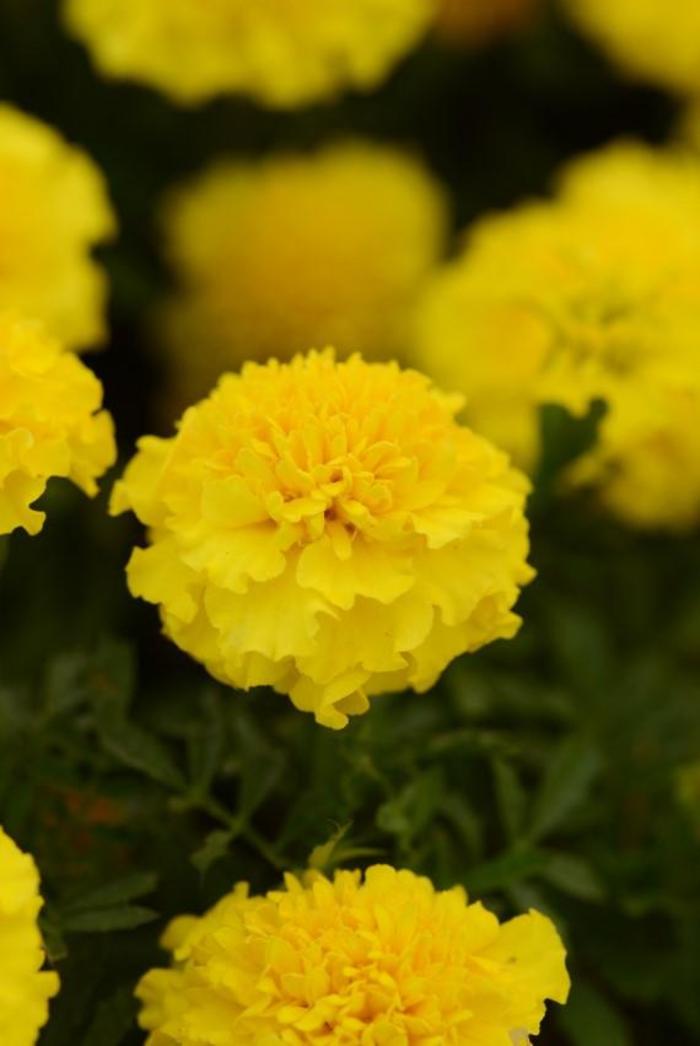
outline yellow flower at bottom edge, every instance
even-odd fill
[[[560,404],[577,417],[585,414],[596,399],[607,404],[596,446],[568,473],[569,484],[593,488],[598,498],[624,521],[647,528],[689,529],[700,523],[700,430],[695,420],[700,410],[700,227],[687,216],[700,213],[700,161],[681,149],[656,149],[637,143],[620,143],[578,160],[566,168],[554,201],[526,204],[504,214],[484,219],[469,232],[461,257],[436,276],[425,295],[418,326],[416,360],[425,371],[466,395],[466,421],[512,453],[517,462],[533,470],[539,459],[539,408],[546,403]]]
[[[113,494],[112,512],[131,508],[149,528],[149,548],[134,550],[127,572],[132,593],[159,605],[165,632],[184,650],[204,663],[215,677],[241,688],[270,684],[327,727],[342,728],[350,715],[367,711],[369,695],[410,687],[426,691],[454,656],[515,633],[520,621],[511,609],[532,573],[526,562],[529,541],[523,509],[528,483],[493,446],[453,420],[460,400],[435,391],[425,377],[392,364],[368,364],[358,356],[338,364],[331,350],[295,358],[290,364],[245,365],[241,375],[226,375],[209,398],[187,410],[173,439],[145,438]]]
[[[671,8],[661,0],[564,0],[564,5],[580,28],[597,42],[620,66],[633,75],[680,92],[700,92],[700,6],[696,0],[675,0]]]
[[[161,89],[179,104],[198,104],[222,92],[243,92],[270,106],[289,108],[333,97],[347,87],[370,90],[378,86],[398,60],[416,44],[427,27],[431,12],[430,0],[288,0],[79,0],[65,0],[65,18],[69,29],[88,46],[98,67],[108,75],[133,79]]]
[[[105,182],[96,165],[83,151],[66,143],[53,128],[7,104],[0,104],[0,311],[14,309],[42,321],[53,336],[72,349],[88,348],[103,339],[105,331],[104,311],[106,294],[106,278],[90,252],[100,243],[113,235],[116,226]]]
[[[140,1025],[151,1032],[147,1046],[351,1046],[511,1046],[538,1032],[545,1013],[545,998],[564,1003],[569,989],[564,948],[551,921],[533,910],[504,924],[478,903],[469,904],[463,888],[437,892],[428,879],[380,864],[365,871],[338,871],[331,880],[316,872],[285,876],[285,888],[252,898],[245,884],[240,884],[203,917],[176,918],[165,933],[162,945],[173,954],[173,967],[149,971],[136,990],[142,1004]]]
[[[207,392],[222,373],[239,367],[246,359],[290,358],[312,345],[333,344],[347,355],[356,350],[366,357],[393,358],[404,348],[416,299],[429,273],[442,256],[447,238],[447,207],[441,188],[417,159],[399,150],[360,142],[336,144],[310,154],[277,155],[259,162],[223,162],[167,198],[163,223],[166,252],[176,278],[176,290],[163,312],[163,338],[170,395],[180,409]]]
[[[55,476],[68,478],[91,496],[97,492],[96,480],[114,462],[116,455],[112,419],[101,409],[102,389],[99,381],[77,356],[60,348],[38,325],[0,312],[0,536],[21,527],[33,535],[42,529],[45,515],[31,506],[45,491],[48,481]]]
[[[478,44],[504,33],[522,26],[533,17],[536,10],[540,5],[540,0],[436,0],[437,8],[435,27],[440,39],[447,43],[458,44]]]
[[[4,1046],[34,1046],[40,1029],[48,1019],[48,1000],[58,992],[59,982],[56,973],[43,970],[45,955],[36,919],[42,906],[39,890],[39,876],[31,856],[22,853],[0,827],[0,1040]]]

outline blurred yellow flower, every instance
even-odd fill
[[[443,40],[450,43],[467,44],[480,43],[514,28],[521,26],[531,19],[540,4],[540,0],[436,0],[438,9],[436,17],[436,31]]]
[[[143,1004],[140,1025],[151,1033],[146,1046],[256,1046],[288,1043],[324,1046],[438,1043],[448,1046],[508,1046],[539,1030],[547,999],[565,1003],[569,988],[564,948],[551,921],[534,910],[503,924],[479,903],[469,904],[463,888],[437,892],[429,880],[407,871],[380,865],[361,871],[338,871],[331,881],[318,872],[285,876],[284,888],[251,898],[246,884],[239,884],[202,918],[183,917],[172,922],[161,943],[174,957],[172,968],[151,970],[136,990]]]
[[[410,318],[419,289],[444,250],[447,230],[447,207],[440,188],[418,161],[392,148],[356,143],[331,146],[311,156],[283,155],[257,163],[236,162],[218,165],[194,184],[171,195],[164,217],[166,251],[180,287],[162,317],[169,364],[171,398],[182,408],[210,390],[217,377],[248,359],[289,358],[313,345],[333,343],[344,355],[357,351],[368,357],[394,358],[405,346]]]
[[[92,497],[96,491],[96,479],[114,462],[116,454],[111,417],[101,409],[102,391],[99,381],[74,353],[62,350],[38,325],[21,320],[10,314],[0,314],[0,536],[20,527],[34,535],[42,528],[45,515],[31,506],[43,493],[51,477],[67,477]]]
[[[576,24],[591,37],[629,74],[680,92],[700,92],[700,4],[695,0],[677,0],[670,6],[662,0],[563,0]]]
[[[329,351],[296,357],[291,363],[245,364],[241,375],[226,375],[209,398],[186,412],[173,439],[145,438],[113,495],[112,511],[131,509],[150,528],[148,549],[135,549],[128,570],[131,593],[160,605],[165,632],[220,679],[240,688],[271,685],[327,727],[342,728],[350,715],[367,711],[369,695],[406,688],[428,690],[452,657],[518,631],[519,619],[511,612],[521,585],[529,580],[527,527],[523,512],[527,483],[489,443],[453,422],[459,399],[436,392],[422,375],[391,364],[367,364],[358,355],[340,364]]]
[[[467,394],[467,421],[532,469],[539,456],[538,410],[542,403],[557,403],[582,416],[597,398],[608,405],[596,446],[568,473],[570,483],[596,487],[603,502],[623,519],[640,526],[682,528],[700,523],[700,307],[700,225],[688,217],[700,213],[700,162],[684,152],[622,143],[573,163],[564,173],[556,201],[527,204],[507,214],[486,218],[469,233],[463,255],[436,278],[426,296],[419,323],[417,357],[421,366],[441,382]]]
[[[43,970],[45,956],[37,921],[42,902],[39,892],[39,877],[33,859],[20,851],[0,826],[0,1032],[3,1046],[33,1046],[48,1016],[48,1000],[58,992],[59,982],[56,973]]]
[[[107,75],[143,81],[166,92],[175,102],[188,105],[200,103],[222,92],[242,92],[269,106],[289,108],[333,97],[346,88],[370,90],[378,86],[404,54],[416,44],[430,21],[432,0],[292,0],[103,0],[64,0],[67,27],[88,46],[98,67]]]
[[[115,223],[102,175],[85,153],[67,144],[52,128],[8,105],[0,104],[0,309],[17,309],[44,322],[51,333],[71,348],[83,348],[99,342],[104,336],[105,277],[89,253],[95,245],[115,232]]]

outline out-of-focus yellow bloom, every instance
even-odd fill
[[[282,1043],[323,1046],[440,1043],[450,1046],[507,1046],[538,1030],[545,1013],[545,999],[565,1002],[569,988],[564,949],[552,921],[533,910],[502,924],[479,903],[469,904],[463,888],[437,892],[429,880],[411,872],[380,865],[361,871],[338,871],[331,881],[318,872],[286,876],[284,887],[259,897],[249,897],[247,885],[241,883],[202,918],[184,917],[172,921],[162,941],[175,960],[171,968],[150,971],[136,990],[142,1003],[141,1026],[151,1032],[146,1046],[257,1046]]]
[[[221,373],[236,368],[249,357],[262,361],[272,356],[288,359],[312,345],[333,343],[345,355],[357,350],[367,357],[392,358],[404,348],[416,298],[428,274],[445,249],[448,210],[439,186],[416,160],[394,149],[358,143],[333,146],[311,156],[280,156],[258,163],[224,163],[171,197],[164,216],[166,250],[179,283],[179,293],[165,310],[164,321],[172,397],[182,408],[208,391]]]
[[[680,141],[694,149],[700,152],[700,97],[690,101],[685,107],[681,114],[677,130]]]
[[[520,620],[511,612],[521,585],[531,579],[524,505],[527,483],[490,444],[453,421],[460,399],[436,392],[422,375],[391,364],[367,364],[358,356],[337,364],[331,350],[296,358],[290,363],[246,364],[241,375],[226,375],[209,398],[186,412],[173,439],[145,438],[113,495],[113,512],[131,508],[150,529],[150,547],[134,551],[128,570],[131,592],[159,605],[166,634],[221,679],[240,688],[269,684],[328,727],[343,728],[349,715],[367,711],[369,695],[406,688],[428,690],[452,657],[516,632]]]
[[[623,519],[641,526],[683,528],[700,522],[700,429],[696,420],[700,406],[700,225],[688,217],[700,213],[700,163],[689,154],[628,143],[616,145],[574,163],[564,174],[555,202],[527,204],[507,214],[485,219],[470,232],[463,256],[437,277],[428,294],[419,324],[419,364],[440,381],[467,394],[469,423],[511,452],[520,463],[533,468],[539,456],[538,412],[540,404],[555,403],[583,416],[595,399],[604,400],[608,409],[595,447],[569,472],[570,483],[596,486],[603,501]]]
[[[589,35],[628,73],[680,92],[700,92],[700,4],[695,0],[675,0],[671,8],[662,0],[564,0],[574,20],[583,31]]]
[[[242,92],[269,106],[289,108],[333,97],[346,88],[370,90],[378,86],[401,57],[415,45],[430,22],[431,0],[302,0],[86,0],[64,0],[67,27],[88,46],[98,67],[107,75],[138,80],[163,90],[179,104],[197,104],[223,92]]]
[[[51,477],[67,477],[91,496],[97,492],[96,479],[114,462],[116,454],[111,417],[101,409],[102,389],[98,380],[75,354],[63,350],[35,324],[20,320],[9,314],[0,314],[0,536],[20,527],[34,535],[42,528],[45,516],[31,507],[43,493]]]
[[[0,104],[0,311],[12,307],[43,321],[51,332],[70,348],[82,348],[100,341],[104,336],[105,277],[90,255],[91,249],[116,229],[103,178],[87,155],[64,142],[53,129],[7,105]]]
[[[449,43],[462,44],[478,44],[524,24],[531,19],[541,0],[436,0],[438,10],[436,17],[436,30],[441,39]]]
[[[58,991],[59,983],[56,973],[43,970],[45,956],[37,921],[42,902],[39,892],[39,877],[33,859],[19,850],[0,826],[0,1035],[3,1046],[33,1046],[48,1016],[48,1001]]]

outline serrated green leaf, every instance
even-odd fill
[[[516,883],[539,875],[546,863],[546,857],[537,850],[514,850],[492,860],[476,866],[468,871],[465,877],[465,884],[470,894],[475,896],[509,887]]]
[[[162,742],[143,728],[125,720],[99,719],[98,730],[103,747],[116,759],[125,765],[144,774],[171,789],[182,791],[185,787],[185,780]]]
[[[98,1004],[94,1017],[88,1028],[82,1046],[119,1046],[133,1026],[137,1010],[137,1005],[132,986],[126,986],[118,990],[112,995]]]

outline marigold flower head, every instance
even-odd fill
[[[116,454],[111,417],[101,409],[102,391],[99,381],[75,354],[63,350],[35,324],[24,321],[11,314],[0,314],[0,536],[20,527],[34,535],[42,528],[45,515],[31,506],[44,492],[50,477],[67,477],[91,496],[97,492],[96,480],[115,459]]]
[[[534,13],[541,0],[437,0],[436,31],[446,43],[469,44],[480,43],[524,24]]]
[[[700,91],[700,7],[695,0],[675,0],[671,9],[661,0],[565,0],[572,17],[581,29],[591,37],[624,69],[630,74],[683,93]]]
[[[367,711],[369,695],[409,687],[426,691],[453,657],[515,632],[520,620],[511,612],[521,584],[529,580],[527,528],[523,512],[527,483],[490,444],[453,421],[459,401],[433,390],[425,377],[392,364],[368,364],[357,356],[337,364],[331,350],[297,357],[290,363],[246,364],[241,375],[226,375],[209,398],[186,412],[173,439],[145,438],[113,495],[113,512],[131,508],[150,529],[150,547],[134,551],[127,572],[132,593],[159,605],[166,633],[217,677],[239,688],[270,684],[327,727],[342,728],[350,715]]]
[[[56,973],[43,970],[45,956],[37,921],[42,902],[39,892],[39,877],[33,859],[20,851],[0,826],[0,1029],[3,1046],[33,1046],[48,1016],[48,1000],[58,992],[59,983]]]
[[[289,358],[313,345],[332,343],[347,354],[355,350],[368,357],[394,357],[406,343],[408,326],[419,288],[441,255],[446,241],[447,210],[441,189],[417,160],[397,150],[361,143],[334,145],[312,155],[283,155],[255,163],[220,163],[191,186],[172,194],[164,214],[166,249],[179,283],[179,292],[164,312],[164,340],[168,348],[173,398],[184,406],[209,390],[218,376],[248,359]]]
[[[86,154],[64,142],[53,129],[5,104],[0,104],[0,312],[11,307],[43,321],[49,330],[71,348],[82,348],[98,342],[105,335],[103,314],[106,285],[102,271],[90,256],[91,249],[114,232],[115,224],[103,178]]]
[[[386,866],[373,866],[363,875],[358,871],[338,871],[331,880],[316,872],[286,876],[284,888],[253,898],[241,883],[202,918],[184,917],[174,921],[164,935],[163,946],[173,953],[173,967],[148,972],[136,991],[143,1004],[140,1022],[151,1033],[146,1046],[254,1046],[279,1044],[345,1046],[362,1042],[365,1046],[437,1044],[460,1046],[507,1046],[524,1041],[521,1035],[538,1031],[545,1012],[545,999],[565,1002],[569,986],[563,946],[551,921],[535,911],[502,924],[479,903],[469,904],[463,888],[437,892],[428,879]]]
[[[88,46],[98,67],[107,75],[142,81],[167,93],[176,102],[187,105],[200,103],[222,92],[246,93],[268,106],[287,108],[331,98],[347,87],[368,91],[379,85],[398,60],[416,44],[430,21],[432,0],[276,0],[103,0],[65,0],[65,16],[69,29]]]
[[[576,415],[584,415],[596,399],[608,405],[596,446],[572,468],[570,483],[596,487],[602,500],[622,518],[639,526],[685,528],[700,522],[700,434],[695,421],[700,401],[700,227],[687,217],[700,212],[700,162],[688,154],[630,143],[616,145],[575,162],[564,172],[556,201],[522,205],[510,213],[485,219],[469,234],[462,257],[437,277],[427,295],[419,325],[418,358],[425,370],[468,396],[467,418],[474,427],[510,451],[520,463],[533,468],[539,456],[538,410],[542,403],[557,403]]]

